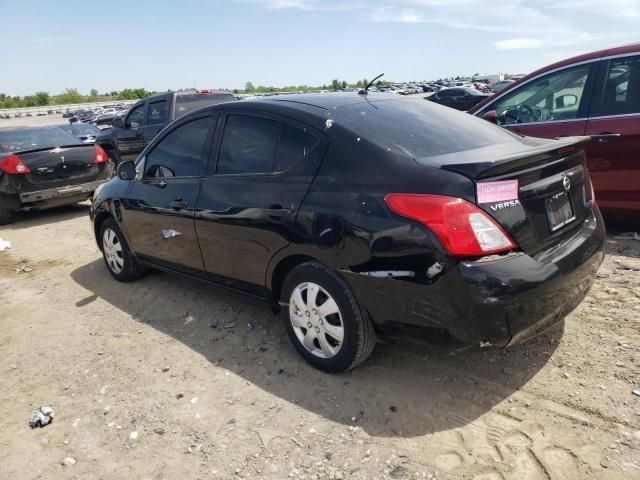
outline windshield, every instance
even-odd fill
[[[66,125],[60,127],[66,132],[76,136],[85,135],[96,135],[101,132],[98,128],[88,124],[75,124],[71,125]]]
[[[467,114],[422,100],[402,99],[353,104],[336,110],[335,122],[354,132],[359,137],[390,151],[415,158],[429,157],[517,141],[515,135],[490,123]]]
[[[61,129],[57,128],[47,128],[16,130],[10,130],[0,131],[0,153],[16,152],[39,149],[54,148],[60,146],[83,145],[78,139]]]

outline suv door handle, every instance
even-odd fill
[[[175,200],[170,202],[169,205],[171,208],[178,209],[186,208],[188,206],[188,202],[185,201],[181,198],[176,198]]]
[[[606,142],[621,136],[621,134],[617,133],[610,133],[606,132],[608,133],[604,133],[593,135],[591,135],[591,139],[596,141],[599,142]]]

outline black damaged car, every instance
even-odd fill
[[[378,338],[418,339],[449,336],[460,341],[504,347],[536,335],[557,322],[580,303],[592,285],[604,254],[605,228],[595,201],[584,158],[583,137],[545,140],[518,136],[480,119],[428,102],[383,95],[361,95],[348,93],[285,96],[216,105],[189,114],[176,120],[148,145],[136,161],[119,164],[118,176],[97,190],[90,210],[96,238],[110,272],[118,281],[134,281],[150,267],[188,275],[265,301],[281,309],[285,327],[295,348],[311,364],[330,373],[352,368],[368,358]]]
[[[13,219],[15,211],[26,209],[44,209],[83,201],[91,197],[95,189],[111,177],[107,162],[107,155],[101,147],[83,141],[57,127],[24,128],[0,129],[0,225],[9,224]]]

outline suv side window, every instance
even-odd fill
[[[244,115],[228,115],[222,138],[217,166],[217,174],[243,174],[272,173],[274,168],[275,155],[281,129],[281,123],[266,118]]]
[[[582,97],[588,78],[591,64],[586,64],[569,68],[543,76],[511,91],[502,97],[494,104],[499,125],[534,123],[576,119],[577,117]]]
[[[285,171],[297,163],[304,158],[308,158],[315,150],[319,142],[318,138],[305,130],[284,124],[276,156],[276,161],[275,170],[279,172]]]
[[[191,177],[204,175],[205,159],[204,151],[210,124],[210,117],[204,117],[189,122],[179,126],[164,137],[159,142],[146,156],[144,178]]]
[[[592,107],[591,116],[595,117],[604,116],[640,113],[640,55],[613,59],[608,62],[607,69],[602,90],[594,99],[594,103]]]
[[[145,104],[143,103],[136,107],[132,110],[127,118],[127,125],[125,126],[130,126],[133,122],[137,122],[141,126],[145,125],[144,119],[145,109]]]
[[[148,112],[147,117],[147,125],[151,125],[165,123],[167,116],[167,105],[168,103],[166,99],[164,100],[156,101],[149,104]]]

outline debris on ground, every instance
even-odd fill
[[[220,321],[215,319],[210,322],[210,328],[215,329],[219,326]]]
[[[72,457],[66,457],[62,460],[61,464],[65,466],[72,466],[76,464],[76,460]]]
[[[18,274],[23,273],[28,273],[32,271],[33,271],[33,267],[31,267],[26,265],[24,266],[20,266],[15,268],[15,272]]]
[[[236,327],[236,323],[235,321],[225,322],[224,327],[226,329],[231,329]]]
[[[640,241],[640,235],[636,232],[628,232],[620,234],[614,237],[615,239],[624,240],[636,240]]]
[[[53,408],[49,406],[42,406],[33,410],[29,424],[31,428],[43,427],[49,424],[54,420],[55,412]]]
[[[11,243],[7,240],[0,238],[0,252],[1,252],[7,249],[11,248]]]
[[[635,389],[631,392],[634,394],[638,396],[640,396],[640,388],[636,388],[638,389]]]

